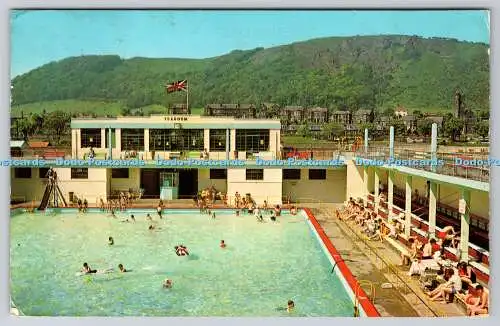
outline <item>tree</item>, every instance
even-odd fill
[[[455,117],[450,117],[452,118],[447,119],[444,124],[444,130],[447,135],[450,136],[453,141],[457,141],[457,139],[461,134],[464,127],[464,123],[462,120]]]
[[[325,125],[324,125],[321,132],[321,137],[324,139],[331,140],[344,134],[344,127],[341,125],[337,123],[329,123]]]
[[[423,117],[423,113],[419,110],[413,110],[412,114],[417,118],[421,118]]]
[[[476,122],[474,129],[475,133],[478,135],[484,140],[488,137],[489,133],[489,121],[481,121],[477,123]]]
[[[395,113],[395,112],[394,108],[387,108],[382,111],[382,116],[384,116],[393,117]]]
[[[125,106],[126,107],[122,107],[120,111],[122,112],[120,112],[122,116],[130,116],[131,114],[131,110],[130,108]]]
[[[302,124],[304,125],[300,125],[297,130],[297,135],[304,137],[311,137],[312,135],[308,124]]]
[[[490,114],[489,111],[480,111],[478,115],[481,120],[488,120],[490,118]]]
[[[429,119],[425,119],[421,121],[417,121],[417,130],[419,135],[426,136],[430,136],[432,131],[432,124],[435,123],[431,120]]]
[[[62,111],[54,111],[47,115],[46,121],[45,125],[46,129],[50,130],[51,132],[50,136],[55,143],[59,143],[62,135],[66,133],[69,129],[70,125],[71,117],[69,114]]]
[[[360,125],[359,129],[362,135],[364,135],[365,129],[369,129],[368,130],[369,137],[372,137],[376,136],[377,132],[377,131],[374,124],[372,123],[364,123]]]
[[[18,125],[19,131],[21,134],[23,138],[23,140],[28,141],[29,139],[34,133],[36,129],[36,125],[34,121],[34,120],[29,117],[26,117],[22,119],[18,119],[16,122]]]
[[[394,128],[394,132],[395,136],[402,136],[406,135],[406,127],[404,123],[404,122],[399,119],[396,119],[394,118],[390,120],[389,126],[393,126]]]

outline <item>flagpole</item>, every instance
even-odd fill
[[[186,106],[187,112],[190,112],[189,107],[189,85],[188,83],[186,90]]]

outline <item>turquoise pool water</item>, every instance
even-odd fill
[[[75,213],[62,213],[57,215],[23,214],[11,217],[11,295],[14,302],[25,315],[50,316],[325,316],[352,316],[352,303],[341,282],[331,270],[331,266],[303,215],[293,216],[286,214],[275,223],[268,220],[264,223],[257,222],[253,216],[235,216],[232,212],[216,211],[218,217],[214,220],[196,211],[169,211],[161,221],[151,212],[158,230],[148,231],[149,224],[145,219],[146,212],[134,212],[138,223],[123,223],[102,213],[88,213],[82,216]],[[115,267],[121,262],[131,273],[115,273],[86,276],[76,276],[84,261],[97,270]],[[187,246],[191,257],[178,257],[172,248],[181,243]],[[276,309],[285,306],[288,299],[295,300],[296,308],[292,314]],[[173,289],[162,289],[162,281],[167,277],[173,280]],[[107,240],[110,235],[115,239],[115,246],[108,246]],[[218,244],[224,238],[228,248],[221,249]]]

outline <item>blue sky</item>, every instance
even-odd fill
[[[425,37],[446,37],[469,41],[489,43],[489,25],[486,11],[277,11],[89,11],[54,10],[40,11],[11,11],[11,73],[13,77],[52,61],[85,54],[116,54],[126,58],[138,56],[147,57],[166,57],[203,58],[216,56],[238,49],[252,49],[258,47],[268,47],[321,37],[390,34],[418,35]]]

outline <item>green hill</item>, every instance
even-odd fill
[[[201,107],[209,103],[252,103],[273,102],[285,105],[317,105],[332,108],[387,108],[399,105],[423,111],[452,108],[454,91],[459,88],[465,96],[466,106],[472,109],[489,109],[489,58],[486,44],[462,42],[456,40],[435,38],[429,39],[407,36],[367,36],[362,37],[338,37],[318,39],[265,49],[261,48],[245,51],[237,50],[219,57],[204,59],[164,59],[134,58],[125,60],[117,56],[84,56],[68,58],[47,64],[13,79],[13,111],[32,106],[41,108],[54,107],[54,103],[69,110],[78,110],[70,103],[91,107],[102,104],[99,113],[115,114],[120,107],[138,108],[159,105],[164,106],[185,101],[185,93],[165,94],[164,82],[188,78],[190,86],[189,96],[191,107]]]

